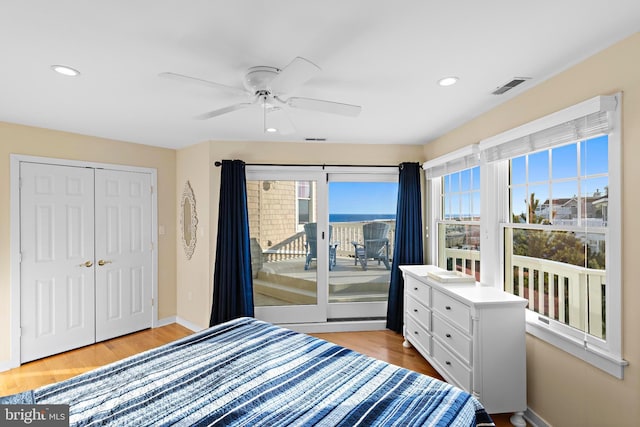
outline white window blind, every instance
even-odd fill
[[[609,111],[616,109],[617,101],[616,96],[599,96],[544,117],[514,129],[479,142],[479,149],[485,161],[490,162],[509,159],[525,154],[550,148],[556,146],[590,138],[609,133],[612,126]]]
[[[477,143],[452,152],[432,160],[425,162],[422,167],[425,171],[426,178],[431,179],[474,167],[479,165],[479,154],[478,145]]]

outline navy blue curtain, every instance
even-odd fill
[[[246,316],[254,317],[254,305],[253,301],[249,230],[245,167],[244,162],[237,160],[223,160],[221,167],[221,177],[218,226],[214,281],[213,301],[210,322],[211,326],[236,318]]]
[[[418,265],[423,264],[423,241],[420,172],[420,167],[418,163],[402,163],[400,167],[395,237],[387,311],[387,328],[402,333],[404,304],[404,284],[402,273],[398,267],[402,265]]]

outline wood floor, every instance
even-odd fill
[[[158,346],[190,334],[190,330],[177,324],[143,331],[24,364],[18,368],[0,373],[0,396],[16,393],[66,379],[109,363]],[[378,359],[441,379],[443,378],[412,348],[408,350],[402,346],[403,339],[401,335],[386,330],[384,331],[326,333],[312,335]],[[508,414],[491,414],[497,427],[510,426]]]

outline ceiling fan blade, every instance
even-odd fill
[[[354,105],[334,102],[307,98],[294,97],[288,99],[286,102],[290,107],[316,111],[353,117],[358,116],[362,110],[361,106]]]
[[[180,74],[169,72],[164,72],[157,75],[160,77],[165,78],[177,81],[201,85],[211,87],[217,89],[227,90],[236,94],[245,95],[249,94],[243,89],[222,84],[201,79]]]
[[[239,103],[230,106],[215,110],[195,116],[196,119],[203,120],[208,119],[222,115],[228,113],[254,105],[254,103]]]
[[[269,86],[271,93],[278,94],[289,93],[310,79],[321,70],[319,67],[310,61],[301,57],[297,57],[283,69],[274,77]]]
[[[267,112],[265,124],[265,132],[269,132],[268,128],[269,129],[275,129],[279,134],[286,135],[295,133],[296,130],[288,115],[284,109],[280,108],[274,108],[272,109],[268,109]]]

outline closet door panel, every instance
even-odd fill
[[[21,268],[20,310],[21,316],[21,363],[72,349],[95,342],[94,323],[94,169],[23,162],[20,166],[20,200],[21,220],[20,224]]]
[[[100,341],[139,330],[151,327],[152,316],[151,225],[151,188],[150,175],[142,173],[106,170],[96,170],[96,340]]]

